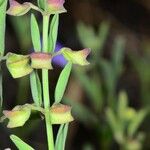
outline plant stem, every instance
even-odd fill
[[[48,35],[49,21],[49,15],[44,15],[43,18],[43,52],[48,52]]]
[[[47,136],[48,146],[48,150],[54,150],[54,146],[53,133],[50,117],[49,108],[50,108],[50,104],[49,87],[48,70],[46,69],[42,69],[42,77],[43,93],[44,104],[45,112],[45,118],[46,128]],[[48,33],[49,21],[49,17],[48,15],[44,15],[43,18],[43,52],[48,52]]]

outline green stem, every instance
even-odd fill
[[[54,146],[53,133],[50,117],[49,108],[50,108],[50,104],[49,87],[48,70],[46,69],[42,69],[42,77],[43,93],[44,104],[45,112],[45,118],[46,128],[47,136],[48,146],[48,150],[54,150]],[[43,17],[43,52],[48,52],[48,34],[49,20],[49,16],[45,15]]]
[[[48,52],[48,35],[49,21],[49,15],[44,15],[43,18],[43,52]]]

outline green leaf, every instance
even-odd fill
[[[69,123],[66,123],[64,127],[63,133],[63,137],[62,140],[63,138],[62,146],[63,150],[65,150],[65,144],[67,136]]]
[[[89,97],[90,97],[91,103],[95,109],[95,110],[100,111],[101,111],[101,110],[103,103],[103,96],[102,89],[101,85],[99,81],[99,77],[96,76],[92,77],[89,78],[87,74],[79,69],[74,69],[74,74],[75,74],[77,79],[79,80],[86,92]]]
[[[100,63],[99,61],[100,69],[102,69],[104,80],[105,78],[105,83],[108,91],[110,91],[114,88],[115,84],[114,86],[115,77],[113,68],[111,63],[104,59],[101,59]]]
[[[66,123],[68,124],[62,124],[59,129],[56,140],[55,146],[55,150],[64,150],[65,148],[65,144],[68,130],[68,125],[70,124]]]
[[[30,83],[32,95],[34,101],[37,106],[41,106],[42,102],[42,97],[41,84],[38,74],[36,71],[33,71],[30,75]]]
[[[108,36],[110,26],[109,22],[105,21],[104,21],[100,24],[99,29],[99,35],[98,33],[99,37],[99,45],[100,43],[99,48],[99,53],[102,54],[102,51],[105,43]]]
[[[112,128],[113,135],[115,138],[117,142],[121,144],[122,143],[124,139],[123,134],[124,131],[122,127],[122,123],[121,125],[118,119],[112,109],[108,108],[107,108],[106,112],[106,116],[109,126],[110,124],[111,130]]]
[[[5,44],[5,34],[6,20],[6,14],[7,0],[1,0],[0,3],[0,55],[3,55],[4,54]]]
[[[121,91],[119,94],[118,103],[118,116],[120,120],[124,120],[125,118],[124,117],[127,110],[128,103],[128,99],[127,95],[125,91]]]
[[[94,53],[98,50],[99,46],[99,37],[97,37],[96,33],[95,35],[94,28],[92,26],[88,26],[81,22],[80,21],[77,25],[77,31],[79,39],[81,42],[84,48],[85,47],[90,48],[92,49]]]
[[[81,22],[80,21],[77,25],[77,30],[78,36],[80,41],[84,48],[85,47],[90,48],[92,49],[92,53],[96,59],[99,59],[99,54],[102,54],[102,51],[106,40],[109,32],[109,22],[103,21],[105,22],[102,22],[99,26],[99,28],[98,33],[96,33],[93,26],[91,26],[84,24]]]
[[[144,110],[139,110],[141,111],[137,112],[136,117],[134,117],[132,121],[130,123],[128,127],[128,134],[130,137],[134,136],[134,135],[141,124],[145,117],[147,113],[147,111],[143,109]]]
[[[32,41],[34,49],[36,52],[40,52],[41,50],[40,34],[40,33],[37,21],[34,15],[35,14],[31,14],[31,33]]]
[[[55,150],[59,150],[61,148],[62,144],[62,139],[63,129],[65,125],[66,124],[61,124],[63,125],[60,125],[57,135],[55,145]]]
[[[33,148],[23,141],[18,137],[14,135],[11,135],[10,138],[16,146],[18,149],[19,150],[35,150]]]
[[[46,0],[37,0],[38,6],[42,9],[43,9],[44,11],[45,7]]]
[[[49,50],[48,48],[49,52],[55,51],[54,50],[56,45],[58,32],[59,18],[59,14],[55,14],[52,19],[50,26],[49,41]]]
[[[9,1],[5,0],[0,0],[0,56],[3,56],[4,55],[5,45],[5,35],[6,21],[6,14],[7,2]],[[3,91],[2,80],[2,76],[1,63],[0,65],[0,108],[2,107],[3,99],[3,93],[2,95]]]
[[[116,117],[114,111],[113,113],[112,109],[108,108],[106,111],[106,114],[107,120],[114,134],[115,133],[116,133],[118,129],[118,121]]]
[[[113,67],[116,73],[119,74],[121,72],[122,66],[124,55],[125,41],[125,39],[123,37],[119,36],[115,39],[115,41],[113,46],[112,61]]]
[[[0,0],[0,7],[2,5],[5,0]]]
[[[62,71],[57,82],[57,84],[55,90],[55,101],[56,103],[60,103],[60,101],[61,101],[65,91],[68,81],[71,71],[72,65],[72,63],[68,63]]]

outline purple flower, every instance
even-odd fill
[[[57,55],[59,56],[55,56],[52,60],[53,63],[62,67],[64,67],[66,65],[67,61],[63,56],[64,55]],[[59,43],[57,43],[55,48],[55,52],[58,52],[63,46]]]

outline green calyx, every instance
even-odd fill
[[[25,76],[29,74],[34,70],[32,69],[53,69],[52,64],[52,58],[58,55],[62,54],[65,58],[65,59],[74,64],[81,65],[81,66],[88,65],[89,63],[86,59],[90,52],[90,49],[85,49],[78,51],[73,51],[69,48],[62,48],[59,52],[55,53],[52,55],[49,53],[39,52],[33,53],[29,55],[22,55],[11,53],[9,53],[5,56],[0,58],[0,62],[2,60],[6,60],[6,63],[7,67],[13,78],[19,78]]]
[[[9,52],[7,59],[6,58],[6,63],[7,67],[13,78],[17,78],[22,77],[29,74],[33,71],[32,67],[30,65],[30,59],[28,55],[24,56],[25,55],[21,55],[10,53]]]
[[[4,110],[3,113],[5,115],[0,118],[0,122],[2,122],[6,119],[9,119],[7,127],[10,128],[14,128],[23,126],[30,117],[32,111],[37,112],[39,112],[45,116],[45,113],[50,113],[51,124],[61,124],[68,123],[74,120],[73,116],[71,114],[71,107],[66,105],[61,104],[59,103],[60,104],[55,104],[51,106],[49,111],[47,112],[44,108],[37,106],[34,104],[28,104],[15,106],[12,110]]]
[[[10,6],[8,10],[7,9],[7,14],[14,16],[20,16],[24,15],[30,11],[31,9],[35,10],[39,12],[43,15],[58,14],[62,13],[67,12],[63,5],[64,3],[64,1],[59,1],[55,2],[47,0],[45,3],[43,0],[38,0],[38,6],[35,5],[29,2],[19,3],[15,0],[10,0]]]
[[[10,128],[14,128],[23,126],[30,117],[32,111],[36,111],[41,113],[44,114],[44,109],[35,105],[36,104],[27,104],[23,105],[19,105],[15,106],[12,110],[4,110],[3,113],[5,115],[0,118],[0,122],[2,122],[6,119],[9,119],[7,127]]]
[[[66,105],[60,104],[61,103],[52,105],[52,107],[50,109],[51,123],[52,124],[62,124],[70,122],[74,120],[73,116],[71,114],[71,107]]]
[[[53,69],[52,64],[51,66],[51,62],[52,56],[50,54],[46,53],[42,53],[38,52],[40,53],[33,53],[30,55],[31,59],[31,67],[37,69]]]
[[[91,50],[87,48],[82,50],[76,51],[74,51],[69,48],[63,48],[60,50],[62,54],[65,58],[65,59],[74,64],[80,65],[83,66],[91,64],[86,60],[86,59],[89,54]]]
[[[27,107],[21,106],[17,106],[10,111],[4,110],[3,113],[5,117],[5,119],[8,118],[9,120],[7,127],[10,128],[20,127],[24,125],[27,120],[29,119],[31,112],[31,110]]]

